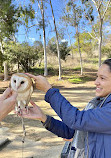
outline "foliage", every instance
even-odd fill
[[[12,0],[7,0],[3,1],[5,0],[0,0],[0,40],[2,41],[5,37],[10,38],[12,34],[15,34],[13,33],[17,32],[17,25],[18,19],[17,17],[19,16],[18,12],[18,8],[16,8],[16,10],[14,5],[12,5]]]
[[[39,62],[39,66],[41,66],[41,63],[44,56],[44,50],[43,45],[41,41],[35,41],[33,46],[34,52],[36,52],[38,56]]]
[[[70,49],[68,46],[68,42],[66,40],[65,42],[61,42],[59,45],[60,52],[61,56],[61,59],[66,61],[66,57],[69,55]],[[53,53],[55,54],[58,55],[57,53],[57,49],[56,42],[55,44],[53,40],[51,44],[51,42],[49,42],[49,48],[52,54]]]
[[[26,72],[30,70],[31,66],[34,66],[35,62],[37,61],[39,57],[38,58],[38,53],[36,49],[36,51],[32,48],[34,47],[29,46],[29,44],[28,43],[24,43],[20,44],[10,43],[6,48],[5,52],[6,50],[7,59],[9,62],[10,63],[18,64],[18,68],[20,65],[25,72]]]
[[[92,43],[93,45],[93,40],[89,34],[85,32],[79,34],[80,40],[80,47],[82,52],[86,52],[88,56],[91,56],[92,54],[92,50],[93,46]],[[78,42],[76,38],[75,44],[74,42],[75,48],[75,49],[73,50],[78,51]]]
[[[31,68],[30,71],[32,73],[35,75],[43,75],[44,73],[44,68],[37,67],[39,68]]]
[[[35,17],[35,13],[34,9],[33,9],[31,4],[27,5],[29,6],[19,6],[20,14],[20,19],[22,23],[23,24],[28,28],[29,21],[31,20],[32,23]]]
[[[88,81],[92,80],[94,79],[88,76],[83,76],[81,77],[77,76],[73,76],[73,77],[68,79],[68,81],[74,84],[78,84],[87,82]]]
[[[83,12],[82,8],[77,6],[74,2],[70,1],[69,1],[66,6],[66,8],[67,12],[65,16],[62,17],[63,21],[64,20],[72,26],[74,26],[74,27],[79,25],[80,21],[82,17],[82,12]]]
[[[102,53],[108,57],[109,58],[111,58],[111,45],[107,45],[109,46],[103,46],[102,49]]]
[[[111,22],[111,4],[106,13],[105,19],[107,22],[107,24],[108,22],[110,27]]]

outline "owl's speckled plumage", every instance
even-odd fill
[[[17,106],[20,108],[22,108],[28,105],[29,102],[33,91],[33,86],[31,78],[25,74],[21,73],[16,73],[14,74],[13,74],[10,81],[10,85],[12,89],[12,90],[17,91],[18,94],[17,99]]]

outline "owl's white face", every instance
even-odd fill
[[[11,87],[14,91],[21,92],[25,90],[28,86],[29,82],[27,78],[20,76],[19,76],[16,74],[14,74],[11,78]]]

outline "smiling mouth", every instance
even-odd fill
[[[96,90],[98,92],[99,92],[103,89],[97,87]]]

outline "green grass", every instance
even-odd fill
[[[79,78],[72,78],[67,80],[69,81],[69,82],[77,84],[82,83],[82,80]]]
[[[30,72],[34,74],[35,75],[43,75],[44,73],[44,68],[34,68],[30,69]]]
[[[77,67],[73,69],[75,70],[73,71],[81,71],[81,67]]]
[[[73,77],[68,79],[68,81],[74,84],[76,84],[85,83],[85,82],[93,80],[92,77],[86,76],[80,76],[82,77],[77,76],[73,76]]]
[[[35,75],[44,75],[44,68],[42,67],[38,67],[40,68],[34,68],[30,69],[30,72],[34,74]],[[48,72],[48,75],[52,75],[53,76],[58,75],[58,71],[60,70],[50,67],[47,68]]]

